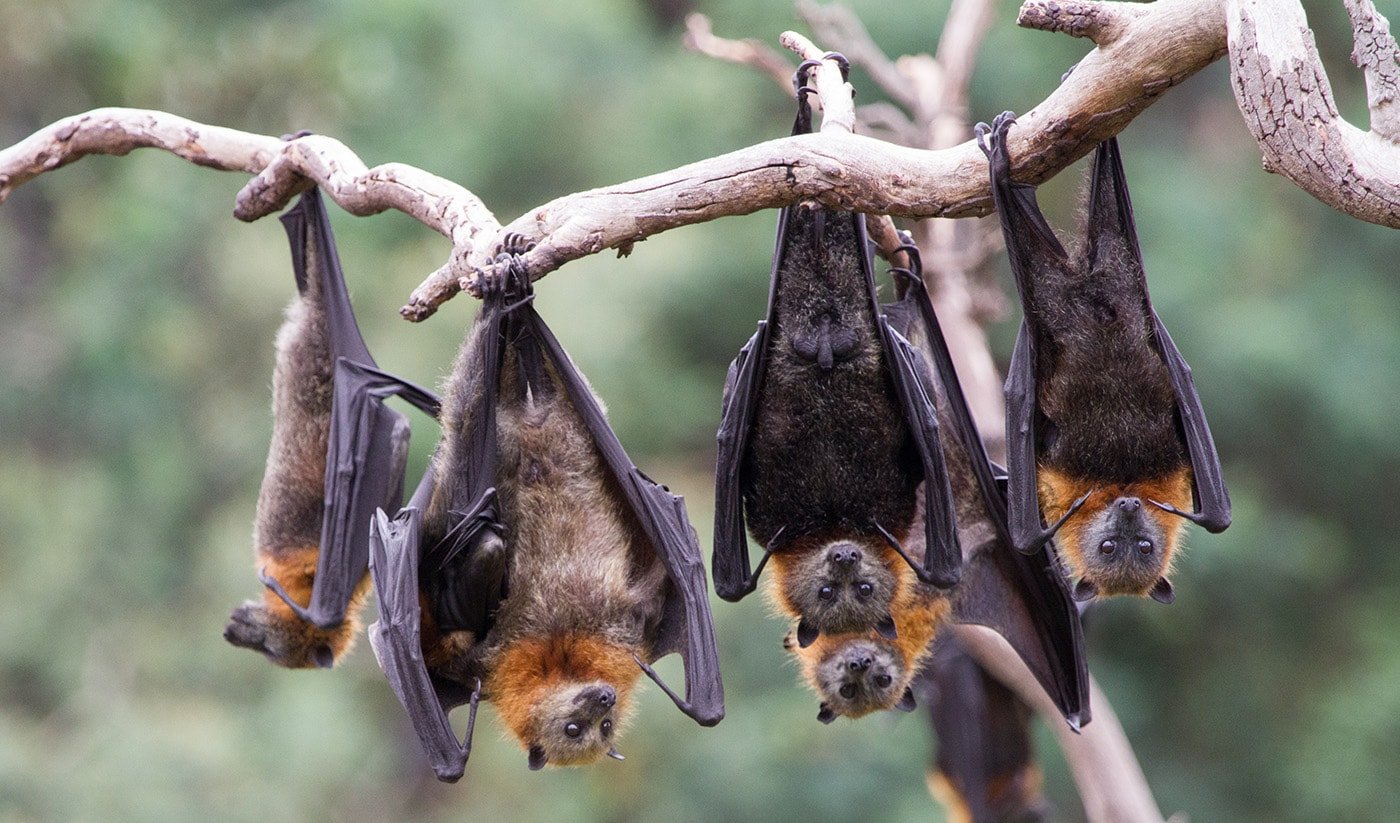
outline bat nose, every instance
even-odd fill
[[[862,553],[859,548],[852,546],[836,548],[830,555],[830,561],[836,565],[843,567],[848,567],[852,566],[862,558]]]
[[[1134,512],[1140,509],[1142,505],[1139,497],[1120,497],[1114,501],[1113,506],[1125,512]]]
[[[854,672],[863,672],[869,669],[873,662],[873,658],[867,654],[862,656],[854,657],[849,660],[847,665],[850,670]]]
[[[600,689],[596,697],[597,701],[604,707],[612,707],[616,701],[616,692],[611,686],[605,686]]]

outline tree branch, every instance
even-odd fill
[[[1262,152],[1265,169],[1278,172],[1326,204],[1349,215],[1373,223],[1400,228],[1400,148],[1394,140],[1400,130],[1394,105],[1397,78],[1396,47],[1385,20],[1367,0],[1348,0],[1356,41],[1355,60],[1365,69],[1373,130],[1365,133],[1340,117],[1301,4],[1294,0],[1226,0],[1232,84],[1239,107]]]
[[[283,207],[303,184],[287,182],[303,176],[327,187],[333,198],[354,213],[367,214],[395,207],[452,239],[454,249],[446,265],[421,285],[402,312],[413,320],[425,318],[455,291],[450,281],[490,267],[496,239],[504,231],[519,231],[538,243],[524,261],[535,280],[574,259],[609,249],[625,249],[648,236],[679,226],[786,205],[805,198],[868,213],[918,217],[982,215],[991,209],[984,159],[971,141],[937,151],[906,149],[848,133],[855,114],[836,116],[842,104],[837,94],[821,101],[827,108],[822,133],[775,140],[632,181],[562,197],[533,209],[500,230],[489,210],[464,187],[398,164],[365,170],[353,154],[323,138],[300,147],[281,146],[272,138],[201,125],[163,113],[124,109],[98,110],[53,124],[0,154],[0,196],[44,172],[92,153],[122,154],[140,146],[162,148],[201,165],[260,173],[278,158],[282,160],[240,195],[240,213],[249,218]],[[1111,46],[1094,50],[1047,100],[1022,116],[1011,145],[1018,180],[1038,184],[1088,152],[1096,142],[1116,133],[1164,91],[1223,54],[1224,40],[1218,0],[1159,0],[1128,23]],[[784,42],[807,54],[816,47],[793,35]],[[817,74],[840,73],[827,62]]]
[[[1131,746],[1108,700],[1094,680],[1090,681],[1090,703],[1093,713],[1093,720],[1076,734],[1062,720],[1052,700],[1001,636],[984,627],[958,625],[953,629],[959,642],[977,662],[1046,718],[1068,762],[1088,820],[1094,823],[1162,823],[1162,817]]]

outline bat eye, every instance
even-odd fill
[[[604,719],[601,724],[600,727],[602,733],[605,737],[609,736],[613,728],[613,721],[609,719]]]
[[[1116,542],[1112,540],[1104,540],[1100,545],[1099,550],[1104,554],[1112,554],[1116,549]]]
[[[855,685],[849,683],[842,686],[839,690],[839,694],[844,698],[849,700],[855,697],[857,689]]]
[[[824,585],[819,589],[818,594],[819,599],[823,601],[829,601],[833,599],[835,593],[833,588],[828,585]]]
[[[867,599],[873,594],[874,588],[871,583],[862,581],[857,586],[857,590],[858,596],[862,599]]]
[[[881,688],[885,688],[892,684],[892,677],[887,674],[876,675],[875,681],[877,686]]]
[[[566,725],[564,730],[566,735],[570,738],[577,738],[582,734],[582,729],[578,723],[571,722]]]
[[[1153,547],[1152,541],[1144,539],[1138,541],[1137,546],[1139,550],[1142,554],[1151,554]]]

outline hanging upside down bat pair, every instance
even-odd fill
[[[754,591],[760,572],[772,562],[774,600],[796,625],[786,644],[799,659],[805,678],[822,699],[818,716],[825,723],[882,709],[914,707],[912,685],[939,627],[948,620],[988,625],[1006,636],[1075,728],[1089,719],[1081,632],[1069,590],[1044,553],[1030,558],[1012,551],[1004,497],[967,408],[942,334],[921,280],[917,249],[906,244],[912,268],[895,271],[908,283],[904,298],[891,306],[879,305],[863,215],[801,204],[781,211],[767,316],[730,368],[718,441],[716,539],[712,566],[717,594],[732,601]],[[811,128],[805,83],[811,61],[799,68],[797,134]],[[750,566],[744,525],[765,553],[756,568]]]
[[[232,644],[259,650],[279,665],[329,667],[349,648],[372,573],[381,614],[370,636],[382,668],[403,703],[440,779],[455,780],[464,772],[479,700],[490,700],[527,752],[530,767],[583,763],[611,754],[637,679],[645,672],[696,721],[711,726],[723,716],[722,689],[700,553],[681,500],[635,469],[607,424],[601,404],[531,305],[530,287],[512,246],[498,260],[498,271],[485,280],[483,309],[462,347],[444,403],[431,393],[377,369],[356,327],[320,195],[312,189],[285,218],[300,293],[279,336],[274,385],[274,436],[258,507],[256,539],[265,597],[236,608],[224,635]],[[443,438],[409,505],[400,510],[408,439],[407,420],[382,402],[394,394],[441,418]],[[685,658],[686,698],[680,698],[657,676],[649,663],[675,650]],[[470,704],[467,739],[459,743],[446,719],[448,710]]]

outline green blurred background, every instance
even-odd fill
[[[89,159],[20,189],[0,213],[0,820],[767,819],[941,819],[922,782],[930,741],[921,714],[821,726],[780,646],[781,628],[758,599],[715,607],[730,710],[719,728],[700,730],[647,687],[621,763],[532,774],[486,708],[467,778],[456,787],[436,784],[365,643],[335,673],[285,672],[219,638],[229,608],[260,591],[251,566],[250,523],[268,437],[271,337],[293,288],[283,232],[273,219],[246,226],[229,216],[242,175],[213,173],[156,152]],[[1204,821],[1400,819],[1400,561],[1395,471],[1400,464],[1400,290],[1395,282],[1396,234],[1338,215],[1262,169],[1219,62],[1166,95],[1123,134],[1156,304],[1194,368],[1225,461],[1237,518],[1224,536],[1193,532],[1171,609],[1130,601],[1098,609],[1088,629],[1092,665],[1120,714],[1163,809]],[[644,175],[786,133],[791,105],[764,76],[683,51],[677,17],[692,1],[724,36],[765,38],[798,24],[787,4],[723,0],[208,2],[165,0],[0,0],[0,146],[62,117],[103,105],[150,107],[265,134],[308,128],[344,139],[369,164],[404,161],[468,185],[505,221],[554,196]],[[775,216],[770,212],[672,231],[643,243],[623,262],[603,254],[570,265],[541,284],[539,305],[606,401],[622,438],[647,470],[683,492],[708,547],[713,440],[724,368],[762,313]],[[475,306],[462,297],[418,327],[397,319],[397,306],[448,251],[443,240],[399,213],[360,219],[333,215],[361,322],[381,364],[431,385],[441,380]],[[973,81],[974,118],[1039,103],[1087,43],[1015,28],[1013,3],[1003,0]],[[947,2],[854,4],[888,54],[933,51]],[[1365,104],[1340,3],[1310,9],[1344,114],[1365,125]],[[1066,821],[1082,817],[1063,763],[1042,728],[1051,796]],[[1070,224],[1079,168],[1043,188],[1051,217]],[[414,450],[419,466],[436,433],[420,416]],[[1004,364],[1014,317],[992,330]],[[879,95],[857,71],[863,101]]]

